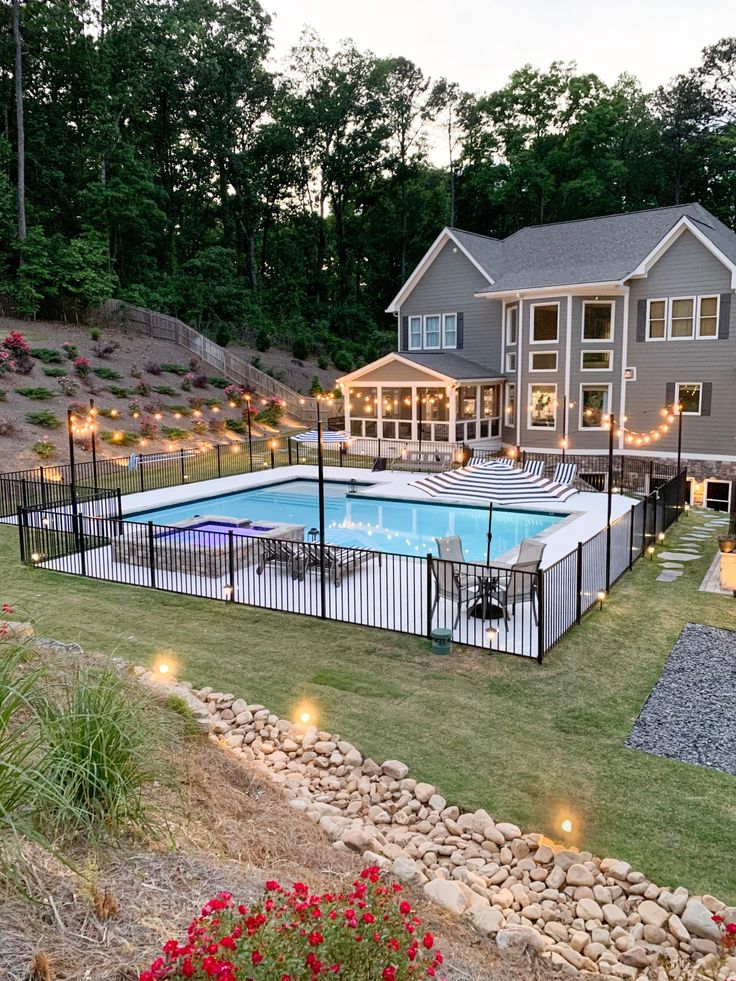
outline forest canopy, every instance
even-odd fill
[[[395,331],[384,306],[445,224],[501,237],[527,225],[699,200],[730,226],[736,218],[736,37],[704,49],[701,63],[654,92],[644,92],[636,79],[624,74],[612,85],[559,61],[543,70],[525,64],[494,92],[465,93],[450,79],[434,78],[402,56],[380,57],[347,41],[334,51],[308,30],[283,64],[272,61],[269,13],[255,0],[12,0],[0,39],[0,292],[20,313],[75,316],[112,294],[175,315],[225,341],[233,337],[292,346],[303,355],[329,352],[343,370],[390,350]],[[26,222],[18,222],[18,179]]]

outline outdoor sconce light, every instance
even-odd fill
[[[319,530],[313,526],[308,532],[308,537],[310,542],[316,542],[319,538]]]
[[[604,601],[606,597],[606,593],[603,589],[597,593],[597,599],[599,603],[599,608],[602,612]]]

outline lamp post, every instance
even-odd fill
[[[247,392],[244,396],[247,407],[247,425],[248,437],[249,459],[249,468],[252,473],[253,467],[252,438],[251,405],[251,395]]]
[[[607,499],[606,551],[606,585],[605,590],[607,594],[610,590],[611,564],[611,526],[612,504],[613,480],[613,454],[615,419],[613,413],[609,417],[608,462]]]
[[[76,481],[75,460],[74,437],[74,416],[70,407],[67,411],[68,442],[69,448],[70,469],[71,475],[70,479],[72,503],[74,509],[76,510]]]
[[[423,417],[422,406],[423,404],[421,395],[418,398],[418,436],[419,452],[421,455],[422,447],[422,433]]]
[[[681,465],[682,443],[683,406],[681,400],[676,406],[678,413],[678,428],[677,451],[677,510],[677,520],[679,521],[680,513],[682,509],[684,491],[684,481],[680,481]],[[683,495],[681,496],[682,489]]]
[[[567,395],[565,394],[562,398],[563,405],[562,420],[563,431],[562,436],[562,441],[561,445],[562,449],[562,461],[565,462],[567,445]]]
[[[98,488],[97,459],[96,452],[96,437],[95,414],[94,399],[90,398],[89,402],[91,422],[90,421],[91,435],[91,443],[93,470],[93,485],[96,492]]]
[[[318,466],[319,518],[319,542],[320,576],[321,619],[326,619],[326,592],[325,569],[325,508],[324,485],[322,422],[320,420],[317,425],[318,435]]]

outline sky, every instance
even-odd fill
[[[312,26],[331,47],[349,36],[360,49],[369,49],[379,56],[402,55],[414,61],[432,78],[445,76],[470,92],[483,92],[502,86],[512,70],[526,63],[545,68],[554,60],[576,61],[581,72],[594,72],[611,84],[623,71],[636,75],[648,91],[699,63],[701,48],[736,32],[736,0],[565,0],[321,0],[262,0],[263,5],[272,15],[276,57],[285,56],[298,39],[304,25]]]

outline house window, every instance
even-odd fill
[[[419,388],[417,391],[418,408],[417,413],[417,418],[421,409],[422,422],[443,421],[448,421],[449,417],[449,407],[444,389],[432,388]]]
[[[583,302],[583,341],[610,341],[612,337],[612,321],[613,303]]]
[[[533,372],[550,371],[557,371],[557,360],[558,356],[556,351],[548,352],[531,352],[529,360],[529,370]]]
[[[485,385],[481,387],[482,418],[494,418],[499,415],[498,408],[498,388],[494,385]]]
[[[457,344],[457,314],[453,313],[449,314],[445,314],[443,318],[443,347],[448,348],[456,348]]]
[[[349,400],[349,405],[351,418],[356,418],[360,419],[369,418],[376,418],[377,414],[377,388],[373,387],[350,389]]]
[[[411,388],[384,387],[382,390],[382,413],[384,419],[406,419],[411,420],[413,416],[413,400]]]
[[[424,345],[425,349],[439,349],[441,345],[441,317],[438,315],[425,316],[424,329]]]
[[[515,426],[516,420],[516,387],[515,383],[506,383],[504,422],[507,427]]]
[[[580,429],[600,429],[606,426],[609,411],[610,385],[594,385],[582,384],[581,388],[580,407]]]
[[[532,304],[532,318],[531,343],[557,342],[558,338],[558,320],[559,306],[556,302],[552,304]]]
[[[457,389],[457,415],[458,421],[470,419],[475,419],[477,415],[477,386],[462,386]]]
[[[694,296],[689,298],[673,298],[670,302],[670,337],[675,339],[686,338],[692,338],[694,334],[694,323],[695,301]]]
[[[422,318],[419,316],[411,316],[409,319],[409,337],[408,342],[409,346],[409,350],[420,350],[422,347]]]
[[[506,373],[513,373],[516,371],[517,359],[516,351],[508,351],[505,355],[505,369]]]
[[[719,311],[719,296],[701,296],[698,301],[698,331],[697,333],[699,338],[713,338],[717,337],[717,331]]]
[[[715,479],[706,479],[704,483],[704,496],[703,502],[706,508],[722,511],[731,512],[731,502],[732,486],[730,481]]]
[[[518,321],[518,306],[512,306],[507,309],[506,314],[506,344],[510,346],[515,345],[517,341]]]
[[[681,405],[682,409],[683,415],[701,415],[702,387],[702,383],[676,383],[675,388],[675,405]]]
[[[650,299],[647,305],[647,340],[664,340],[666,336],[666,327],[667,303],[666,299]]]
[[[581,352],[581,370],[586,371],[607,371],[612,369],[613,355],[612,350],[604,351],[585,351]]]
[[[528,428],[539,428],[548,429],[556,427],[556,385],[542,385],[534,384],[529,386],[530,393],[529,408]]]

